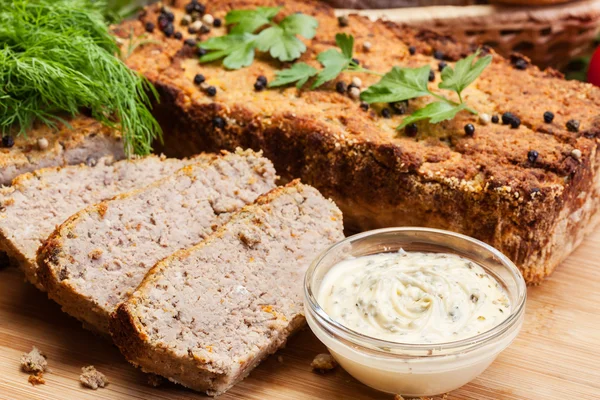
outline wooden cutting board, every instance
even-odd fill
[[[543,286],[530,288],[525,322],[522,332],[509,349],[503,353],[485,373],[473,382],[449,395],[448,399],[494,400],[498,399],[583,400],[600,399],[600,251],[600,230],[596,230]],[[30,285],[23,282],[23,277],[18,270],[7,268],[0,271],[0,399],[20,400],[25,399],[61,400],[70,399],[198,399],[206,397],[168,382],[159,388],[148,387],[146,375],[128,364],[110,342],[82,329],[77,321],[61,313],[59,307]],[[219,399],[263,399],[274,400],[315,399],[383,399],[392,400],[393,396],[371,390],[356,381],[339,368],[333,373],[322,375],[311,372],[310,363],[315,355],[326,350],[307,329],[291,339],[287,347],[261,364],[250,376]],[[34,387],[27,382],[28,375],[19,369],[20,355],[35,346],[47,354],[52,373],[45,374],[46,384]],[[90,364],[107,375],[111,383],[107,388],[94,391],[81,387],[78,380],[81,367]]]

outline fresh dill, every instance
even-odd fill
[[[119,57],[119,49],[107,26],[103,14],[106,10],[106,3],[96,0],[0,0],[0,125],[2,132],[13,131],[23,134],[37,120],[53,127],[63,113],[75,115],[83,108],[91,110],[92,116],[104,124],[122,132],[126,154],[148,154],[151,150],[151,143],[161,135],[160,127],[149,110],[151,101],[147,93],[157,97],[156,91],[147,80],[128,68]]]

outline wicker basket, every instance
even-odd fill
[[[367,16],[373,19],[382,18],[410,26],[431,29],[452,35],[460,41],[476,44],[487,44],[506,56],[513,52],[524,54],[540,67],[550,67],[560,68],[573,58],[589,50],[600,30],[600,0],[590,0],[559,5],[540,7],[516,7],[496,5],[444,6],[370,10],[360,10],[340,9],[336,11],[339,15],[355,13]]]

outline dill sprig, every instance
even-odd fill
[[[61,119],[59,115],[65,112],[71,115],[78,114],[84,108],[91,110],[92,116],[104,124],[122,132],[126,154],[149,154],[152,141],[161,135],[160,127],[150,112],[150,99],[147,93],[157,97],[156,91],[147,80],[128,68],[119,58],[119,49],[107,26],[103,16],[106,6],[102,1],[86,0],[0,0],[0,126],[3,132],[15,129],[22,134],[37,120],[52,126]]]

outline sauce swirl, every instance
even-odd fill
[[[336,265],[325,275],[316,300],[331,318],[348,328],[367,336],[398,343],[424,344],[449,342],[471,337],[489,330],[506,319],[510,313],[510,304],[504,288],[480,266],[469,260],[453,254],[413,252],[401,252],[377,254],[344,260]]]

